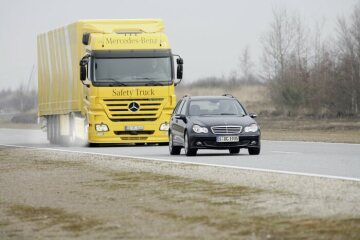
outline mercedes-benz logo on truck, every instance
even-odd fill
[[[136,102],[131,102],[128,106],[129,110],[132,112],[136,112],[140,109],[140,105]]]

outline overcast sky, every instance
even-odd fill
[[[36,35],[54,28],[66,25],[80,19],[162,18],[165,23],[165,30],[169,37],[174,53],[180,54],[184,59],[184,81],[191,81],[202,77],[227,75],[237,68],[239,55],[244,47],[248,45],[253,59],[258,59],[261,55],[261,37],[269,28],[269,23],[272,18],[272,9],[276,7],[286,8],[290,11],[297,11],[310,26],[317,22],[325,22],[325,32],[329,35],[333,34],[337,16],[350,14],[357,0],[213,0],[183,0],[179,1],[163,0],[81,0],[77,1],[41,0],[1,0],[0,15],[0,88],[16,87],[22,82],[27,82],[33,65],[36,64]]]

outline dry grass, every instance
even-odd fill
[[[268,140],[286,140],[309,141],[353,143],[360,143],[360,123],[357,119],[345,120],[331,120],[311,119],[313,120],[305,119],[297,119],[259,118],[258,121],[260,123],[262,131],[262,138]]]
[[[196,88],[180,87],[176,88],[176,93],[179,99],[185,95],[197,96],[201,95],[212,96],[220,96],[226,93],[232,95],[241,101],[241,102],[249,111],[254,112],[260,113],[265,111],[270,112],[275,110],[274,106],[270,98],[268,90],[266,86],[258,85],[246,85],[242,86],[236,86],[233,88],[202,88],[194,87]]]
[[[76,155],[76,161],[70,153],[56,153],[15,149],[0,148],[0,168],[6,167],[12,171],[2,171],[0,177],[0,239],[58,238],[101,239],[231,239],[353,239],[360,236],[360,218],[356,209],[350,214],[337,215],[333,214],[303,213],[312,201],[325,201],[338,207],[337,197],[331,197],[321,200],[313,196],[311,200],[299,194],[254,187],[241,183],[233,184],[210,181],[200,178],[196,179],[145,171],[120,168],[116,170],[89,164],[89,155]],[[115,162],[127,160],[111,158]],[[340,204],[357,204],[346,201]]]
[[[18,217],[21,221],[28,222],[36,223],[42,229],[54,227],[59,226],[64,230],[74,232],[80,232],[85,231],[94,227],[102,223],[98,220],[94,219],[86,218],[81,215],[74,213],[69,213],[62,209],[59,209],[47,207],[40,207],[36,208],[32,206],[26,205],[13,205],[8,209],[8,214]]]

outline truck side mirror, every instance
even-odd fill
[[[85,65],[81,65],[80,68],[80,79],[81,81],[85,81],[86,79],[86,71],[87,73],[86,66]]]
[[[83,57],[80,62],[80,79],[81,81],[85,81],[87,76],[87,70],[86,66],[88,65],[89,57],[89,55],[87,55]]]
[[[180,79],[180,81],[183,77],[183,60],[180,56],[177,60],[177,79]]]

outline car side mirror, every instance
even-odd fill
[[[186,116],[182,114],[178,114],[174,116],[176,117],[174,118],[182,120],[185,122],[188,120],[186,120]]]
[[[249,116],[252,118],[256,118],[258,116],[254,113],[249,113]]]

